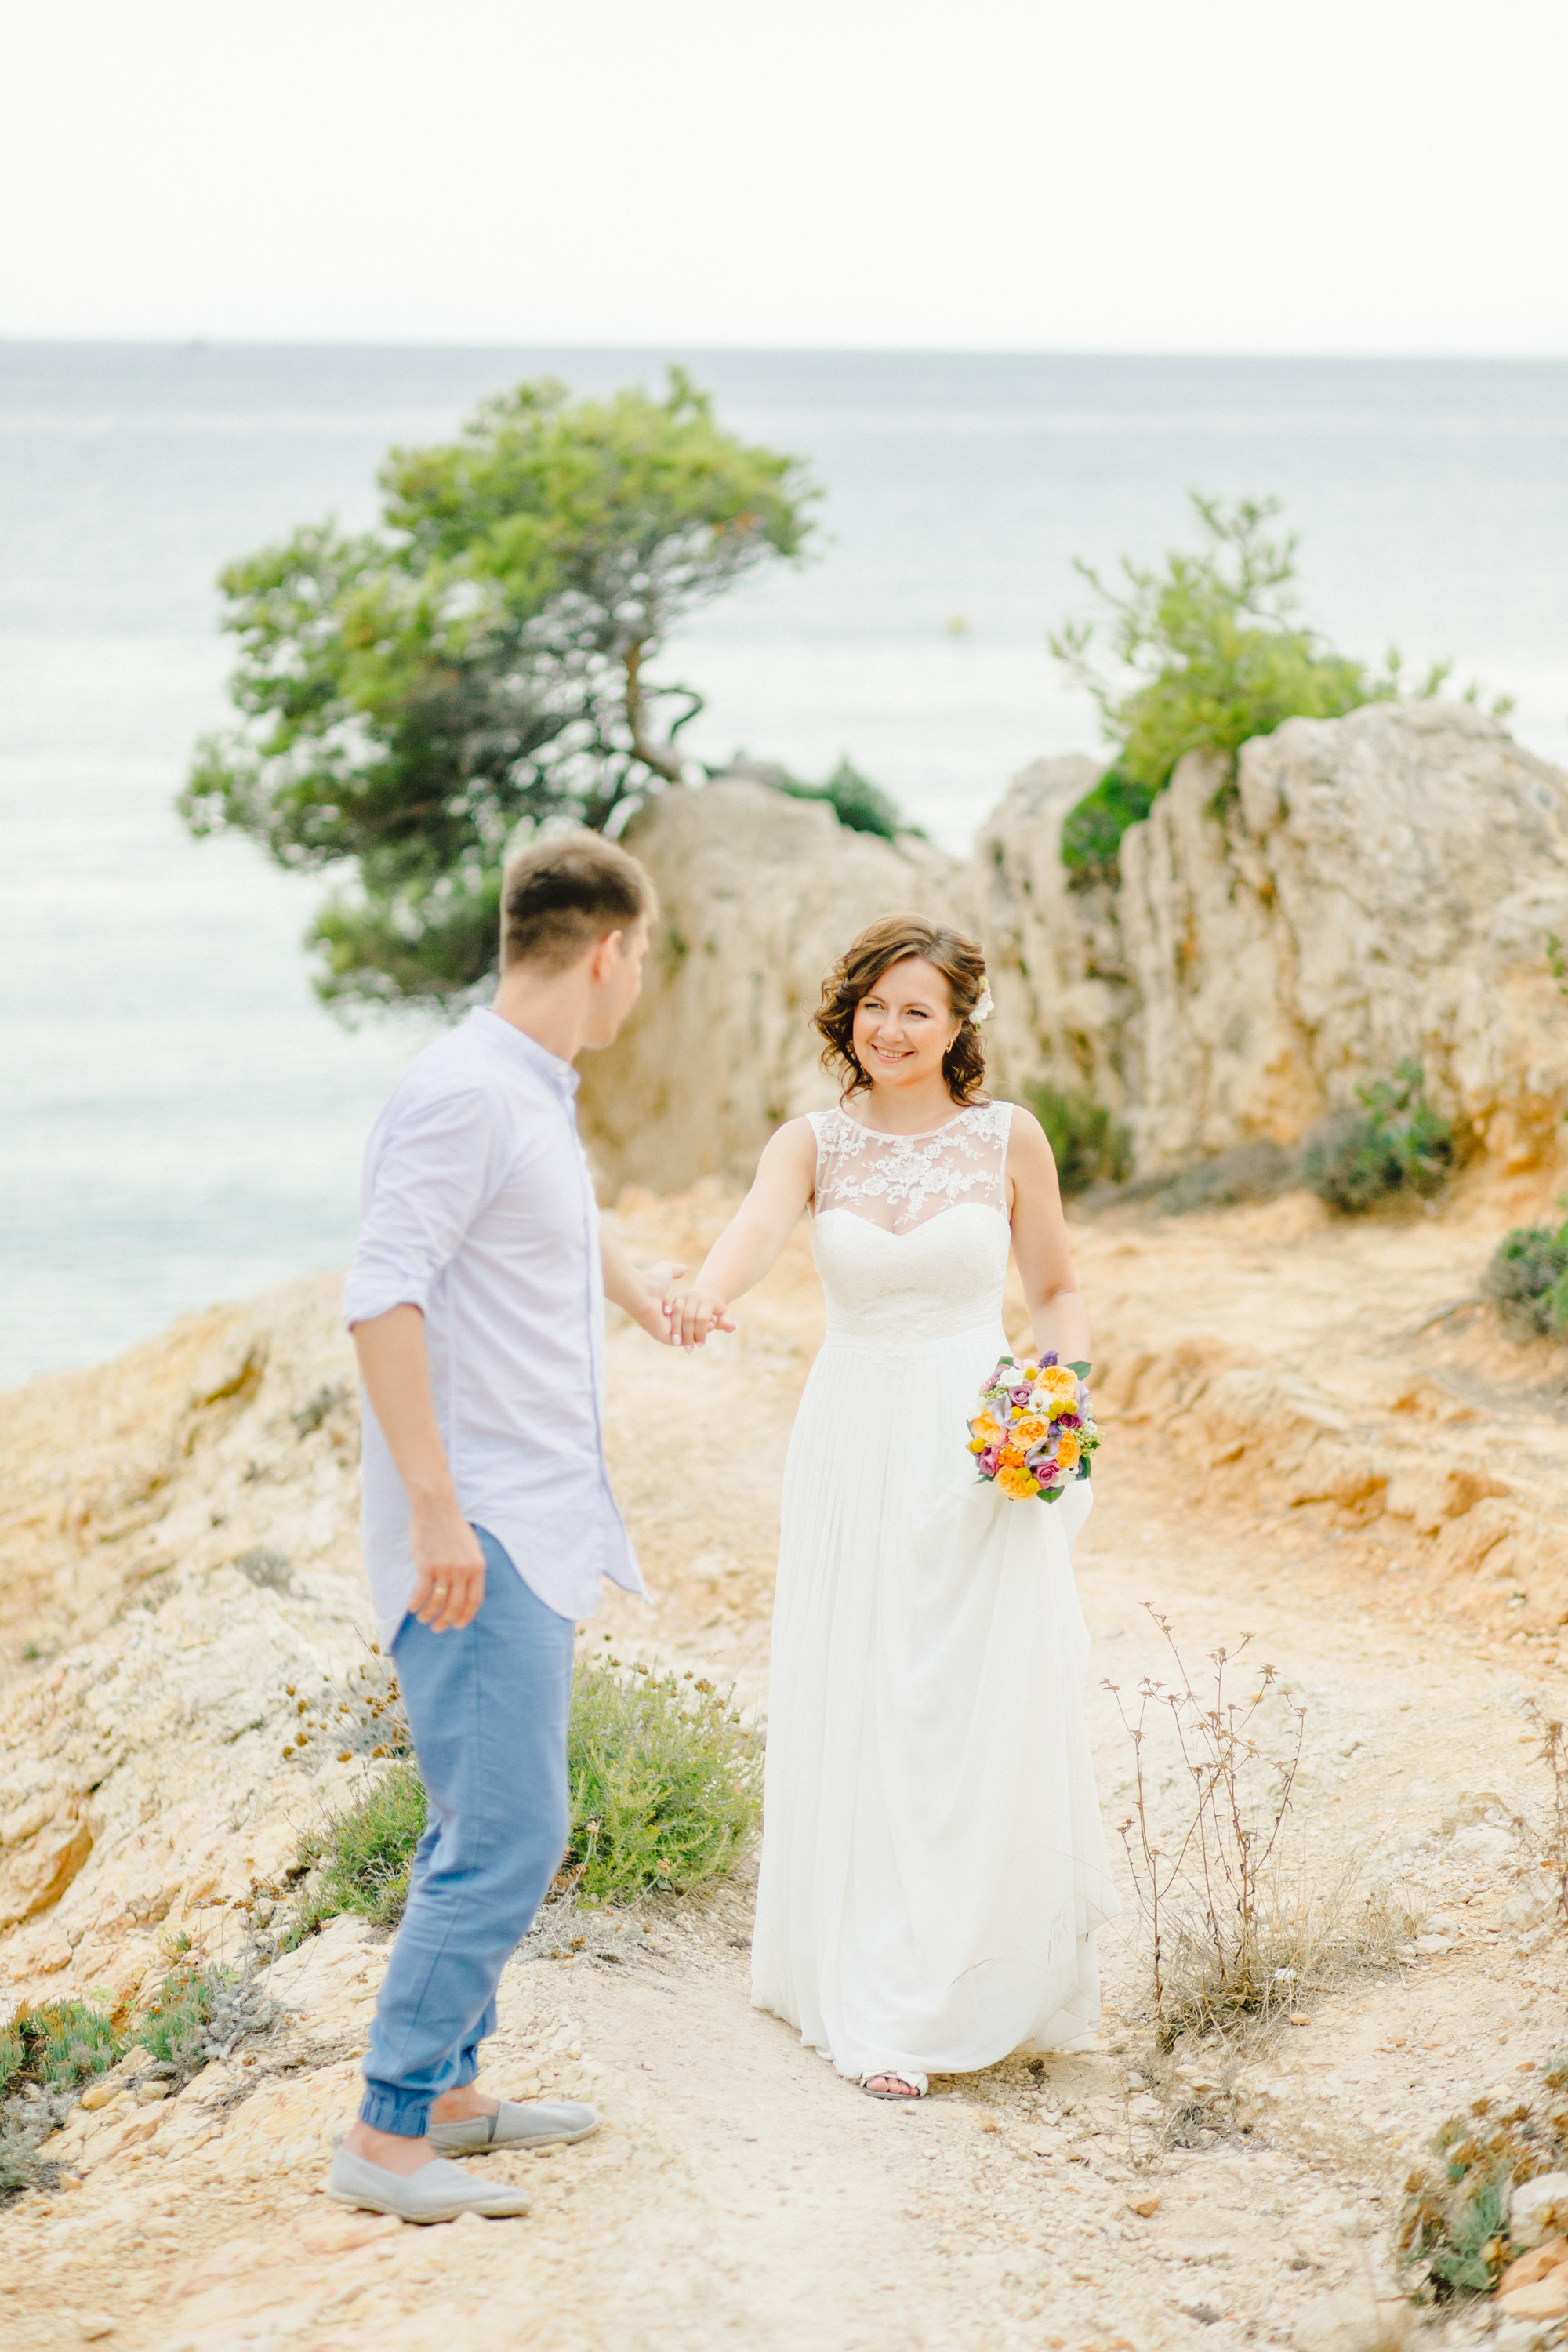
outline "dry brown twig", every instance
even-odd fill
[[[1247,1697],[1229,1696],[1250,1636],[1233,1652],[1222,1647],[1211,1653],[1213,1696],[1195,1689],[1168,1620],[1150,1607],[1175,1666],[1173,1683],[1145,1675],[1138,1685],[1136,1710],[1131,1713],[1119,1686],[1108,1682],[1134,1748],[1134,1809],[1119,1826],[1140,1905],[1152,1935],[1154,2002],[1163,2047],[1193,2024],[1221,2025],[1290,2005],[1300,1971],[1279,1958],[1298,1940],[1283,1928],[1275,1874],[1277,1851],[1301,1761],[1305,1713],[1268,1664]],[[1145,1750],[1153,1722],[1163,1717],[1170,1728],[1189,1789],[1172,1845],[1162,1844]],[[1287,1705],[1290,1725],[1282,1753],[1271,1757],[1258,1738],[1259,1712],[1277,1690]],[[1178,1959],[1179,1986],[1173,1986],[1173,1961]]]

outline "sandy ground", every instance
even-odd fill
[[[1540,1818],[1546,1785],[1519,1712],[1531,1692],[1550,1696],[1558,1654],[1568,1407],[1548,1351],[1515,1349],[1465,1300],[1515,1202],[1467,1198],[1415,1223],[1329,1228],[1305,1199],[1167,1223],[1106,1220],[1078,1237],[1096,1320],[1108,1440],[1078,1559],[1095,1646],[1089,1697],[1101,1794],[1113,1825],[1126,1817],[1131,1756],[1103,1676],[1128,1689],[1162,1661],[1147,1603],[1174,1621],[1190,1662],[1252,1637],[1247,1658],[1276,1664],[1308,1708],[1293,1831],[1304,1869],[1321,1883],[1351,1857],[1363,1883],[1393,1888],[1437,1946],[1318,1996],[1235,2071],[1211,2050],[1155,2064],[1147,2025],[1147,1943],[1123,1869],[1124,1918],[1101,1938],[1108,2011],[1096,2047],[940,2082],[902,2111],[863,2098],[747,2000],[745,1873],[710,1902],[546,1916],[509,1970],[486,2084],[586,2097],[600,2106],[597,2137],[546,2158],[490,2158],[534,2193],[528,2220],[419,2231],[330,2207],[321,2191],[331,2134],[344,2126],[384,1948],[356,1922],[338,1922],[267,1972],[283,2021],[171,2101],[79,2110],[53,2148],[66,2184],[0,2213],[0,2344],[22,2348],[101,2340],[132,2352],[332,2352],[333,2347],[939,2347],[1370,2345],[1390,2311],[1388,2228],[1412,2154],[1460,2100],[1521,2081],[1563,2040],[1568,1940],[1542,1918],[1537,1869],[1519,1818]],[[119,1438],[108,1374],[40,1385],[0,1410],[0,1465],[12,1506],[4,1603],[15,1633],[8,1703],[23,1748],[50,1732],[73,1687],[134,1655],[141,1705],[174,1691],[185,1651],[222,1681],[224,1628],[244,1622],[237,1709],[262,1672],[342,1651],[355,1611],[332,1416],[268,1452],[267,1389],[216,1404],[186,1374],[197,1341],[175,1335],[170,1427],[229,1416],[157,1488],[172,1500],[100,1505]],[[612,1340],[611,1443],[620,1490],[658,1596],[653,1609],[613,1597],[584,1643],[733,1678],[748,1703],[763,1701],[778,1476],[795,1399],[821,1328],[804,1234],[751,1307],[742,1333],[703,1359],[666,1355],[623,1329]],[[0,1939],[12,2000],[144,1979],[159,1938],[175,1926],[232,1949],[245,1866],[283,1852],[337,1771],[220,1761],[217,1731],[180,1717],[195,1772],[237,1772],[219,1817],[172,1781],[165,1796],[147,1761],[174,1736],[148,1715],[142,1749],[57,1818],[142,1781],[142,1828],[97,1831],[93,1854],[57,1905],[26,1914]],[[331,1389],[335,1349],[323,1292],[202,1327],[199,1349],[229,1349],[264,1324],[275,1335],[268,1378]],[[166,1839],[158,1904],[104,1891],[178,1800],[211,1853],[199,1894]],[[627,1199],[633,1242],[693,1258],[723,1216],[723,1198]],[[293,1584],[274,1591],[218,1555],[271,1525],[294,1528]],[[281,1686],[222,1755],[258,1757],[284,1719]],[[171,1596],[144,1626],[153,1557]],[[47,1654],[24,1660],[27,1624],[48,1628]],[[1504,2327],[1497,2340],[1525,2346],[1538,2331]]]

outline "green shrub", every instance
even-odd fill
[[[1542,1225],[1514,1229],[1501,1241],[1482,1277],[1482,1292],[1496,1303],[1505,1326],[1515,1337],[1525,1339],[1547,1336],[1568,1339],[1568,1223],[1553,1228]]]
[[[1062,1091],[1043,1079],[1024,1087],[1025,1100],[1044,1129],[1055,1157],[1062,1194],[1079,1193],[1096,1181],[1120,1182],[1127,1176],[1131,1164],[1130,1137],[1108,1109],[1085,1090]]]
[[[1131,779],[1114,767],[1071,810],[1063,824],[1059,850],[1060,861],[1077,885],[1116,880],[1120,875],[1119,847],[1126,828],[1146,817],[1156,795],[1155,787]]]
[[[572,1818],[565,1864],[576,1873],[579,1897],[591,1904],[630,1901],[651,1887],[689,1893],[724,1876],[761,1822],[762,1743],[708,1681],[635,1668],[623,1676],[615,1660],[596,1666],[582,1662],[576,1670],[568,1756]]]
[[[310,1926],[344,1912],[354,1912],[385,1927],[395,1924],[405,1906],[413,1854],[426,1825],[427,1800],[416,1767],[399,1761],[376,1781],[356,1803],[340,1811],[301,1846],[300,1860],[322,1863],[309,1902]]]
[[[1302,1160],[1302,1180],[1327,1205],[1344,1214],[1359,1214],[1406,1192],[1425,1199],[1436,1192],[1451,1171],[1456,1155],[1452,1124],[1426,1104],[1422,1069],[1411,1060],[1400,1065],[1394,1076],[1357,1089],[1363,1111],[1328,1120],[1308,1139]]]
[[[777,787],[792,797],[826,803],[833,807],[840,824],[847,828],[876,835],[890,840],[919,829],[910,827],[891,796],[856,769],[846,756],[825,783],[816,786],[785,775]]]
[[[692,1677],[583,1661],[576,1666],[568,1740],[570,1826],[563,1864],[581,1899],[590,1904],[630,1900],[651,1887],[686,1893],[721,1878],[761,1821],[761,1745],[710,1683]],[[397,1762],[353,1805],[337,1813],[300,1844],[299,1863],[317,1869],[293,1941],[339,1913],[356,1912],[384,1926],[395,1925],[405,1903],[413,1853],[425,1827],[426,1797],[415,1766]]]
[[[1375,674],[1293,621],[1296,540],[1271,541],[1265,528],[1279,511],[1279,500],[1224,502],[1194,493],[1192,500],[1209,543],[1195,554],[1170,552],[1163,572],[1122,561],[1125,593],[1108,586],[1089,564],[1076,565],[1104,606],[1112,666],[1103,673],[1089,660],[1093,624],[1069,624],[1048,640],[1052,653],[1094,701],[1113,755],[1110,771],[1068,816],[1061,855],[1068,872],[1086,881],[1113,873],[1121,834],[1143,815],[1187,751],[1212,749],[1232,761],[1245,741],[1271,732],[1288,717],[1336,718],[1371,701],[1436,695],[1450,667],[1439,663],[1416,685],[1406,687],[1396,651]],[[1501,698],[1493,707],[1500,715],[1510,705]]]
[[[77,2000],[66,2000],[22,2011],[8,2027],[0,2031],[0,2095],[9,2095],[28,2083],[68,2088],[112,2067],[128,2045],[116,2032],[108,2012]]]

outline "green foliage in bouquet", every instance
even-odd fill
[[[1568,1223],[1555,1227],[1538,1225],[1511,1230],[1498,1246],[1482,1277],[1481,1289],[1497,1305],[1505,1328],[1520,1339],[1547,1337],[1568,1339]]]
[[[317,986],[328,1000],[442,1002],[479,983],[495,964],[500,869],[506,843],[521,824],[564,816],[603,829],[642,793],[680,775],[679,732],[703,705],[697,690],[647,675],[670,632],[690,614],[765,565],[798,556],[810,529],[803,509],[814,492],[798,461],[724,433],[690,379],[674,369],[662,399],[636,388],[574,403],[562,384],[543,378],[482,403],[456,442],[392,452],[382,469],[383,527],[353,536],[317,524],[228,567],[220,578],[241,659],[231,686],[241,726],[201,742],[179,807],[195,834],[239,829],[286,868],[352,867],[353,885],[331,901],[310,933],[326,966]]]
[[[1144,815],[1187,751],[1215,751],[1232,762],[1244,741],[1270,733],[1288,717],[1336,718],[1373,701],[1436,695],[1452,667],[1439,662],[1414,686],[1405,683],[1399,654],[1391,648],[1379,673],[1338,652],[1295,618],[1296,538],[1271,539],[1267,527],[1281,510],[1279,499],[1225,501],[1194,492],[1191,499],[1207,541],[1196,552],[1170,551],[1162,572],[1122,558],[1123,589],[1109,584],[1086,562],[1075,566],[1102,604],[1111,667],[1096,667],[1094,623],[1071,621],[1047,638],[1051,652],[1095,703],[1112,753],[1112,766],[1065,821],[1061,847],[1062,864],[1080,884],[1117,878],[1121,835]]]
[[[1427,1104],[1421,1066],[1408,1059],[1400,1064],[1394,1076],[1357,1089],[1362,1110],[1325,1121],[1309,1139],[1302,1157],[1302,1181],[1327,1205],[1342,1214],[1360,1214],[1403,1195],[1430,1198],[1450,1175],[1457,1156],[1452,1124]]]

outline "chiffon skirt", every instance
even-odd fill
[[[1070,2046],[1094,2029],[1100,2010],[1094,1931],[1121,1908],[1109,1879],[1082,1705],[1089,1642],[1073,1580],[1069,1542],[1087,1515],[1091,1490],[1080,1482],[1057,1505],[1014,1500],[978,1480],[964,1443],[979,1385],[1008,1345],[998,1319],[898,1349],[829,1335],[807,1381],[786,1464],[771,1670],[763,1846],[752,1957],[752,2002],[792,2024],[844,2074],[977,2071],[1019,2049]]]

